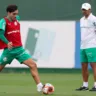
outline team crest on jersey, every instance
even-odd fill
[[[14,22],[14,25],[17,25],[17,22]]]
[[[7,57],[4,57],[3,60],[5,63],[7,61]]]

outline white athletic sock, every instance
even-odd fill
[[[43,84],[42,83],[38,83],[40,84],[37,84],[37,91],[40,92],[42,91]]]
[[[83,82],[83,86],[86,87],[88,87],[88,82]]]
[[[96,82],[94,82],[94,86],[96,89]]]

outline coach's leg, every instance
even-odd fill
[[[94,81],[94,86],[96,89],[96,63],[92,63],[90,64],[91,66],[93,71]]]
[[[84,91],[88,90],[88,79],[89,75],[88,70],[88,60],[87,56],[86,51],[85,49],[81,49],[80,52],[80,58],[82,69],[82,74],[83,82],[83,86],[82,86],[79,88],[75,90],[79,91],[84,90],[82,91],[86,90]]]
[[[89,75],[88,68],[88,63],[82,63],[82,73],[83,81],[83,85],[84,87],[88,87],[88,79]]]
[[[88,79],[89,75],[88,70],[88,63],[82,63],[82,74],[83,82],[83,86],[80,86],[82,87],[75,89],[78,91],[83,91],[81,90],[85,91],[88,90]]]
[[[88,82],[89,73],[88,70],[88,63],[82,63],[82,74],[83,80],[84,82]],[[83,83],[83,85],[84,85],[84,84]]]
[[[89,65],[91,65],[93,72],[94,78],[95,83],[96,81],[96,63],[92,63]]]
[[[81,66],[82,66],[82,72],[83,84],[84,87],[88,87],[88,79],[89,75],[88,68],[88,59],[86,50],[82,49],[80,51]]]

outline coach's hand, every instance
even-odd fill
[[[8,42],[7,47],[8,45],[8,49],[12,49],[13,45],[12,42]]]

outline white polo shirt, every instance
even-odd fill
[[[85,16],[80,19],[80,23],[81,33],[81,49],[92,48],[96,47],[96,17],[91,13],[88,18],[85,18]]]

